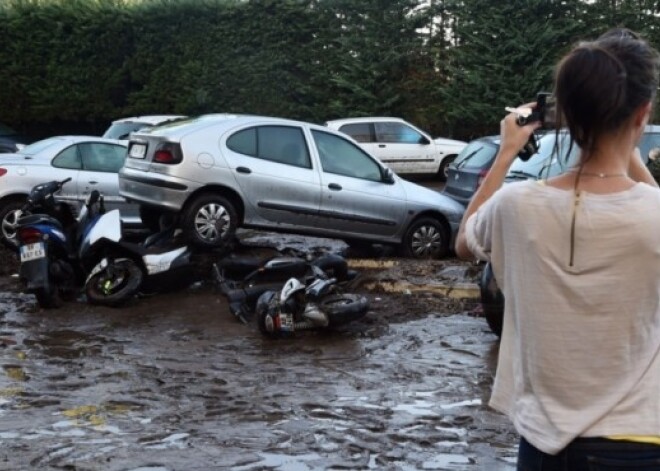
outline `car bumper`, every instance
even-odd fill
[[[466,196],[452,192],[446,191],[442,191],[441,194],[446,196],[450,198],[464,206],[467,207],[473,195],[472,193],[467,196]]]
[[[143,172],[135,172],[128,169],[121,169],[119,176],[119,194],[130,202],[136,202],[142,204],[146,204],[174,211],[179,211],[183,206],[188,196],[196,189],[191,186],[191,182],[173,177],[149,174],[147,175]]]

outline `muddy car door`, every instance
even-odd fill
[[[405,219],[406,211],[405,193],[403,188],[395,182],[388,182],[385,176],[385,169],[374,159],[352,142],[337,135],[318,130],[311,130],[322,168],[321,177],[322,189],[320,226],[335,232],[380,236],[390,236],[396,233]]]
[[[318,169],[313,167],[302,126],[284,125],[268,125],[264,124],[232,131],[226,139],[223,151],[239,185],[247,203],[251,207],[246,209],[246,223],[257,223],[261,225],[278,226],[294,225],[299,226],[316,227],[320,200],[320,179]]]

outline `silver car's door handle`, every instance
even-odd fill
[[[384,148],[387,146],[384,144],[379,144],[378,147],[380,148]]]
[[[334,183],[330,183],[328,186],[329,189],[331,190],[338,191],[342,190],[342,189],[341,185]]]
[[[94,185],[95,185],[99,182],[95,181],[89,181],[89,184]]]
[[[249,174],[251,173],[251,169],[246,167],[237,167],[236,170],[239,173]]]

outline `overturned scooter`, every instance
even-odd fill
[[[174,226],[149,237],[139,244],[124,240],[118,212],[111,212],[95,225],[86,237],[80,250],[81,260],[96,260],[95,265],[87,266],[89,273],[85,283],[85,292],[90,303],[116,306],[127,301],[127,296],[138,294],[151,294],[181,283],[190,284],[193,279],[194,268],[192,260],[192,252],[189,246],[177,244]],[[128,285],[135,287],[129,292],[124,288]]]
[[[213,265],[216,283],[219,289],[227,298],[230,310],[239,320],[246,324],[250,322],[256,307],[257,300],[265,291],[279,291],[290,278],[298,278],[305,286],[311,283],[316,279],[327,279],[333,276],[337,285],[341,286],[353,280],[357,275],[355,271],[349,270],[345,259],[339,255],[331,254],[324,254],[309,260],[299,256],[279,256],[271,258],[266,261],[248,256],[230,256]]]
[[[256,316],[259,329],[266,336],[273,338],[288,336],[297,331],[311,330],[337,327],[357,320],[365,316],[369,308],[369,302],[364,296],[353,294],[343,294],[337,292],[336,279],[320,277],[306,285],[296,278],[289,279],[280,291],[267,291],[259,297],[256,307]]]

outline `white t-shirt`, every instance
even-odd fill
[[[577,436],[646,435],[660,436],[660,190],[640,182],[629,190],[605,195],[581,192],[575,215],[575,228],[571,230],[575,200],[575,191],[562,190],[534,181],[506,184],[470,218],[465,226],[469,249],[480,258],[491,261],[497,282],[505,297],[505,313],[497,372],[490,405],[510,417],[519,433],[533,445],[546,453],[556,454]]]

